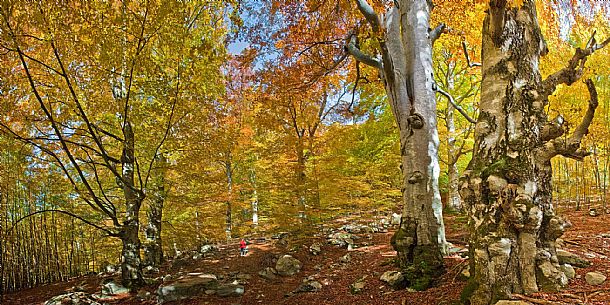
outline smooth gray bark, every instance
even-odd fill
[[[444,229],[438,179],[440,170],[438,158],[439,139],[436,127],[436,104],[432,63],[432,38],[429,32],[429,18],[432,4],[427,0],[405,1],[395,1],[395,5],[385,16],[383,23],[366,1],[357,0],[358,7],[369,22],[375,35],[379,37],[381,60],[364,54],[357,49],[354,37],[350,40],[347,49],[357,60],[378,68],[385,84],[386,92],[399,129],[400,141],[401,164],[403,180],[403,209],[400,227],[392,239],[392,244],[397,251],[402,268],[406,270],[410,286],[419,289],[426,289],[443,271],[442,254],[445,246]]]

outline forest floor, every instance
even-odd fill
[[[378,279],[383,272],[396,269],[391,263],[395,253],[389,244],[393,231],[385,233],[361,234],[356,243],[360,247],[350,250],[327,244],[324,235],[294,238],[288,243],[272,239],[256,240],[249,246],[249,254],[243,258],[238,255],[237,244],[223,245],[214,256],[191,261],[187,264],[166,264],[157,276],[179,273],[199,272],[223,275],[239,273],[252,275],[245,285],[245,293],[239,297],[222,298],[215,296],[207,296],[187,301],[164,303],[169,304],[216,304],[221,305],[244,304],[297,304],[302,305],[343,304],[357,305],[362,304],[419,304],[424,305],[457,304],[465,282],[459,275],[467,265],[467,261],[457,255],[445,258],[446,273],[434,287],[423,292],[395,291]],[[585,280],[585,274],[593,270],[610,276],[610,215],[591,217],[584,212],[573,212],[564,213],[574,226],[563,236],[565,249],[593,262],[592,267],[576,269],[577,277],[571,281],[565,290],[555,293],[540,293],[528,296],[531,302],[538,304],[610,304],[610,279],[600,286],[589,286]],[[2,304],[14,305],[33,304],[43,304],[45,300],[81,285],[88,293],[99,293],[100,285],[105,278],[99,275],[90,275],[65,282],[52,284],[5,295]],[[273,259],[284,254],[291,254],[303,263],[302,272],[290,277],[282,277],[271,282],[258,276],[258,272],[268,266],[273,266]],[[465,217],[450,215],[445,220],[448,241],[459,247],[464,247],[466,243]],[[317,292],[291,293],[300,285],[303,279],[311,276],[322,284],[322,289]],[[156,304],[154,297],[145,302],[133,294],[125,294],[106,304]],[[364,289],[355,295],[350,292],[349,285],[364,277]],[[314,241],[323,244],[320,255],[310,255],[308,248]],[[143,288],[154,296],[158,284]],[[349,262],[340,263],[340,258],[349,252],[351,258]],[[336,222],[337,228],[344,223]]]

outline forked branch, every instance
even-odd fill
[[[347,52],[351,55],[358,61],[370,66],[380,69],[383,67],[381,61],[363,52],[356,46],[357,38],[355,34],[352,34],[349,39],[349,41],[346,47]]]
[[[577,48],[573,56],[566,67],[556,72],[543,81],[543,91],[541,96],[545,98],[553,94],[557,86],[561,84],[571,85],[582,77],[587,58],[596,51],[604,47],[610,42],[610,38],[605,40],[600,44],[597,43],[595,37],[596,32],[594,32],[585,47],[585,49]]]
[[[544,160],[548,160],[557,155],[561,155],[565,157],[581,161],[587,156],[591,154],[580,147],[583,137],[588,134],[588,129],[593,120],[598,103],[598,94],[592,79],[585,80],[590,96],[588,108],[581,122],[571,135],[566,138],[562,138],[558,137],[550,140],[543,145],[539,154]]]
[[[440,87],[436,86],[436,91],[446,97],[450,104],[461,114],[465,117],[467,121],[475,125],[476,121],[476,120],[470,117],[466,111],[460,106],[455,102],[455,100],[452,95],[440,88]]]
[[[463,51],[465,55],[467,61],[468,67],[472,68],[474,67],[478,67],[482,66],[482,64],[477,62],[472,62],[470,57],[469,54],[467,46],[465,41],[462,42]]]

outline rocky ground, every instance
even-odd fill
[[[330,226],[321,228],[319,233],[298,236],[290,233],[252,240],[246,257],[239,257],[238,243],[206,247],[196,252],[185,253],[158,270],[150,270],[146,277],[151,278],[150,284],[136,294],[130,294],[121,290],[116,273],[89,276],[5,295],[2,304],[41,304],[55,297],[49,305],[61,304],[69,299],[69,304],[156,304],[160,298],[166,304],[317,304],[456,304],[465,284],[464,275],[467,262],[462,257],[465,245],[464,217],[448,216],[446,220],[448,240],[454,244],[451,255],[445,258],[447,271],[435,287],[423,292],[392,289],[392,284],[400,279],[392,260],[395,253],[388,244],[394,227],[384,221],[366,222],[356,226],[354,219],[342,219]],[[589,273],[610,274],[610,231],[608,214],[592,217],[581,212],[572,212],[567,215],[574,227],[564,236],[563,243],[566,259],[573,259],[570,253],[593,263],[590,267],[582,262],[572,262],[584,268],[575,268],[574,277],[565,291],[550,294],[542,293],[526,296],[516,296],[535,304],[610,304],[610,280],[595,284],[601,277]],[[200,296],[187,300],[176,300],[193,293]]]

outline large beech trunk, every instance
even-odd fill
[[[120,230],[120,237],[122,241],[122,260],[121,264],[122,278],[123,285],[134,290],[144,285],[140,254],[139,225],[139,215],[142,199],[135,189],[135,178],[134,171],[135,167],[134,140],[134,134],[130,122],[126,121],[123,132],[125,138],[122,158],[123,170],[122,174],[123,180],[123,190],[126,203],[126,211],[125,220]]]
[[[542,290],[557,290],[567,283],[567,278],[560,270],[556,255],[555,240],[562,235],[568,223],[555,215],[552,203],[551,170],[551,157],[560,154],[581,160],[586,154],[579,150],[580,141],[592,119],[597,99],[592,82],[588,81],[591,99],[586,117],[570,138],[561,137],[565,131],[561,117],[549,122],[544,108],[548,105],[548,97],[559,83],[570,84],[578,79],[582,70],[579,62],[587,57],[576,55],[574,64],[543,81],[539,69],[539,60],[547,51],[537,20],[534,0],[525,0],[521,7],[507,7],[507,0],[491,0],[489,10],[483,26],[482,70],[483,74],[480,113],[476,125],[473,158],[462,178],[460,190],[469,218],[471,280],[465,292],[471,304],[494,304],[496,300],[509,298],[512,293],[530,293]]]
[[[408,1],[396,1],[396,5],[387,14],[382,22],[365,0],[357,0],[358,6],[378,35],[384,37],[379,39],[382,62],[363,56],[352,41],[347,49],[360,61],[378,67],[384,81],[388,98],[399,129],[401,161],[403,181],[403,210],[400,226],[392,239],[392,245],[397,250],[399,261],[410,286],[417,289],[426,289],[443,271],[442,251],[445,243],[441,201],[438,185],[439,172],[438,153],[439,140],[436,127],[436,104],[432,63],[432,42],[440,33],[432,33],[429,28],[431,2],[426,0]]]
[[[165,189],[165,168],[167,165],[167,161],[164,155],[162,153],[158,160],[159,168],[154,172],[155,178],[152,195],[152,201],[147,212],[147,216],[148,222],[145,229],[144,260],[142,265],[157,267],[161,265],[164,259],[161,236],[163,209],[168,190]]]

